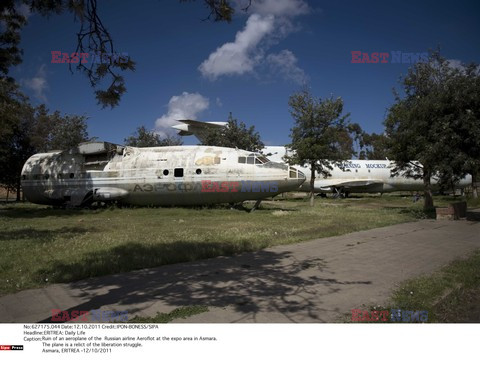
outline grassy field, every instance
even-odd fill
[[[299,199],[264,202],[260,209],[252,213],[223,207],[211,208],[116,208],[92,210],[63,210],[29,204],[0,204],[0,296],[29,288],[37,288],[53,283],[68,282],[90,277],[123,272],[162,265],[261,249],[273,245],[284,244],[406,222],[425,217],[421,211],[421,203],[412,203],[411,197],[392,196],[339,199],[318,199],[314,208],[310,208],[305,200]],[[446,204],[451,199],[446,198],[439,200],[438,205]]]

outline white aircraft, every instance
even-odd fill
[[[348,196],[349,192],[362,193],[385,193],[397,191],[423,191],[424,187],[422,178],[416,179],[410,178],[400,175],[392,176],[391,171],[395,166],[395,162],[388,160],[357,160],[353,159],[342,162],[338,165],[332,164],[331,176],[325,178],[317,173],[314,184],[314,192],[322,193],[331,192],[339,196]],[[266,146],[262,151],[271,161],[282,161],[283,156],[287,155],[290,151],[283,146]],[[303,191],[310,191],[310,185],[309,181],[311,172],[309,167],[295,166],[306,174],[307,180],[298,188]],[[468,175],[456,184],[457,187],[463,189],[471,184],[471,176]],[[431,182],[433,190],[437,188],[438,180],[436,177],[432,177]]]
[[[330,172],[331,176],[325,178],[317,173],[314,182],[314,192],[323,193],[331,192],[338,196],[348,196],[349,192],[362,193],[385,193],[397,191],[423,191],[424,187],[422,179],[418,179],[408,178],[400,175],[396,176],[391,176],[391,171],[395,165],[394,161],[384,160],[352,160],[343,161],[342,166],[332,165],[333,169]],[[173,126],[173,128],[180,130],[180,135],[194,135],[201,141],[206,131],[206,128],[218,128],[227,124],[224,122],[203,122],[192,120],[178,120],[184,124]],[[288,154],[290,150],[283,146],[265,146],[261,152],[272,161],[277,162],[284,162],[283,157]],[[310,178],[311,173],[310,168],[298,165],[294,166],[306,175],[306,181],[299,187],[299,191],[310,191]],[[458,182],[456,186],[462,189],[471,184],[471,176],[469,175]],[[435,188],[438,180],[433,176],[431,180],[433,188]]]
[[[256,206],[265,198],[296,189],[306,180],[304,174],[296,169],[285,164],[272,162],[261,154],[230,148],[207,146],[180,146],[141,148],[117,145],[106,142],[87,142],[69,150],[35,154],[26,161],[21,174],[24,194],[29,201],[39,204],[74,206],[88,205],[94,202],[118,201],[125,204],[166,206],[175,205],[201,205],[223,203],[240,203],[246,200],[257,200]]]

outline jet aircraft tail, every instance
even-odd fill
[[[178,135],[183,136],[193,135],[203,142],[207,134],[208,129],[213,128],[220,128],[226,125],[228,122],[208,122],[200,121],[189,119],[180,119],[176,121],[183,123],[171,127],[179,131]]]

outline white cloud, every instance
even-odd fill
[[[252,14],[248,19],[245,28],[241,31],[237,32],[234,42],[230,42],[223,45],[210,55],[199,67],[203,76],[214,80],[222,75],[244,74],[246,72],[251,72],[260,59],[261,52],[257,47],[264,37],[273,30],[274,16],[268,16],[264,17],[257,14]]]
[[[254,12],[248,18],[244,29],[237,33],[234,41],[223,44],[210,54],[208,58],[202,62],[198,68],[204,77],[214,80],[224,75],[241,75],[254,72],[256,68],[264,68],[269,64],[265,62],[265,56],[271,46],[278,43],[290,33],[297,29],[292,21],[293,17],[309,13],[310,9],[304,0],[257,0],[252,2],[248,10]],[[293,71],[287,71],[285,65],[286,61],[283,61],[282,67],[275,70],[281,73],[288,72],[286,78],[291,79],[294,75],[298,77],[301,71],[298,67]],[[242,0],[237,0],[236,4],[237,10],[244,8],[249,4],[242,3]],[[293,56],[296,63],[296,58],[290,51],[290,56],[283,55],[283,59],[290,57],[290,64]]]
[[[48,90],[48,85],[46,77],[46,65],[42,64],[34,77],[30,79],[21,79],[21,83],[33,91],[35,97],[39,100],[43,102],[48,102],[44,91]]]
[[[166,134],[166,130],[170,129],[172,125],[180,124],[175,119],[196,119],[198,115],[209,107],[209,99],[198,93],[192,93],[184,92],[178,96],[172,96],[168,104],[168,109],[167,113],[163,115],[155,121],[155,131],[162,135]]]
[[[295,55],[289,50],[283,50],[277,54],[269,54],[266,59],[269,66],[273,72],[277,72],[287,80],[289,80],[300,85],[305,83],[307,79],[305,72],[297,66],[297,59]]]
[[[252,2],[251,8],[252,12],[257,13],[263,15],[273,15],[277,17],[292,17],[300,15],[308,14],[310,12],[310,8],[306,2],[302,0],[256,0]]]

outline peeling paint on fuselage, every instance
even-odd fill
[[[64,151],[35,155],[28,159],[22,170],[22,185],[25,195],[29,201],[40,204],[77,205],[93,200],[119,200],[125,204],[166,206],[173,205],[198,205],[222,203],[235,203],[247,200],[261,199],[298,188],[306,178],[299,172],[295,178],[289,178],[290,167],[282,165],[275,166],[274,163],[254,164],[239,163],[239,157],[247,157],[253,153],[237,149],[207,146],[180,146],[145,148],[126,147],[107,144],[105,152],[92,154],[82,152],[80,147]],[[267,182],[277,182],[278,192],[202,192],[202,184],[205,180],[216,182],[240,182],[244,181]]]

